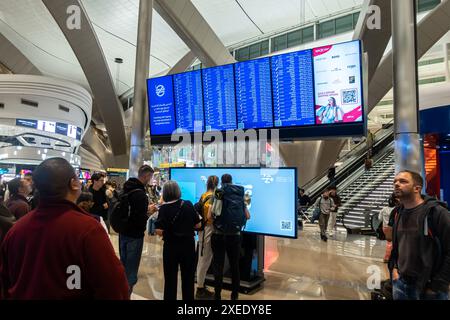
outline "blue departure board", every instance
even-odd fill
[[[313,64],[311,50],[306,50],[275,56],[272,57],[272,73],[273,95],[274,123],[276,127],[282,127],[315,125],[314,102]]]
[[[237,63],[235,67],[236,91],[237,111],[238,129],[251,129],[268,128],[273,127],[272,100],[271,78],[270,71],[270,58],[260,59]]]
[[[173,92],[173,80],[172,76],[161,77],[149,79],[147,83],[148,87],[149,110],[150,122],[150,129],[151,135],[171,135],[175,129],[174,101]]]
[[[203,118],[203,105],[202,88],[201,71],[199,70],[173,75],[176,117],[176,126],[177,130],[192,132],[200,132],[204,131]]]
[[[206,131],[218,130],[219,131],[236,129],[236,110],[235,95],[234,72],[234,65],[225,65],[222,66],[204,69],[202,70],[202,74],[204,97],[205,127]]]
[[[147,80],[149,106],[150,134],[155,138],[156,144],[172,143],[170,135],[175,132],[200,132],[279,128],[279,139],[286,140],[296,138],[337,137],[365,135],[366,129],[365,123],[361,45],[359,40],[353,41],[235,63],[151,79]],[[39,128],[40,123],[24,122],[18,120],[17,125]]]

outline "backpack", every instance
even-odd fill
[[[134,193],[138,191],[144,191],[140,189],[134,189],[127,193],[122,193],[119,197],[118,201],[114,205],[111,213],[110,222],[113,229],[118,233],[123,233],[127,228],[129,220],[131,210],[131,206],[129,200],[129,196]]]
[[[207,196],[202,200],[201,198],[194,206],[195,211],[202,217],[201,222],[201,227],[198,229],[196,230],[200,231],[204,231],[207,221],[207,217],[204,213],[204,206],[213,196],[213,194],[211,194]]]
[[[245,225],[246,221],[244,197],[244,188],[240,186],[228,184],[223,187],[222,211],[220,215],[215,217],[214,221],[214,225],[216,229],[226,234],[234,234],[240,232]]]

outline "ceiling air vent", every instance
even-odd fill
[[[59,105],[59,110],[61,110],[65,112],[70,112],[70,109],[69,108],[62,105]]]
[[[29,105],[27,106],[36,107],[37,109],[38,105],[38,102],[33,101],[25,99],[21,99],[21,103],[24,105]]]

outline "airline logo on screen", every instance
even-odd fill
[[[328,52],[332,49],[333,46],[331,45],[327,46],[326,46],[313,49],[313,56],[316,57],[324,54]]]
[[[160,85],[162,84],[155,86],[155,92],[157,96],[161,98],[162,97],[165,95],[165,90],[166,92],[164,85]]]

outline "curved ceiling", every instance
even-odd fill
[[[89,88],[86,78],[69,44],[58,26],[41,1],[31,0],[0,1],[0,32],[12,43],[45,75],[70,80]],[[282,0],[282,6],[279,0],[192,0],[192,2],[222,41],[227,46],[267,33],[301,24],[301,0]],[[119,75],[119,84],[118,95],[133,87],[138,10],[139,0],[81,0],[94,28],[105,55],[112,76],[117,84],[117,75]],[[184,56],[190,51],[188,47],[155,10],[153,14],[150,71],[150,75],[166,73]],[[334,1],[316,0],[303,0],[305,4],[304,11],[304,20],[308,21],[337,13],[341,11],[361,6],[363,0],[338,0]],[[113,61],[120,56],[124,63],[119,66]]]

